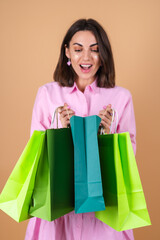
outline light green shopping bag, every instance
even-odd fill
[[[151,224],[142,187],[134,154],[130,137],[129,132],[119,133],[121,134],[98,135],[99,146],[99,150],[101,166],[102,176],[103,192],[104,196],[106,209],[103,211],[95,212],[95,216],[100,220],[116,230],[120,231],[146,226]]]
[[[45,135],[45,132],[41,131],[34,131],[34,132],[26,146],[16,165],[11,174],[0,196],[0,209],[2,210],[11,217],[18,222],[20,222],[29,218],[28,212],[34,186],[35,178],[36,173],[39,160],[44,139]]]

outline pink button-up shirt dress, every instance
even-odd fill
[[[102,110],[104,106],[111,104],[113,108],[117,110],[118,114],[118,122],[117,133],[129,131],[134,151],[135,154],[136,150],[136,140],[135,142],[136,132],[134,112],[131,93],[127,89],[117,86],[113,88],[98,88],[95,80],[91,85],[87,86],[83,94],[77,87],[75,82],[73,87],[62,87],[56,82],[49,83],[39,88],[36,98],[33,110],[31,129],[31,135],[34,130],[44,130],[50,128],[52,117],[55,110],[58,106],[62,106],[66,103],[75,111],[75,115],[85,117],[83,116],[98,115],[100,110]],[[73,211],[51,222],[37,218],[30,218],[26,233],[25,240],[132,240],[134,239],[132,230],[118,232],[96,218],[94,212],[90,213],[77,214]],[[62,127],[60,121],[58,127]]]

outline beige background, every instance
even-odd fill
[[[19,157],[29,138],[32,109],[37,91],[38,87],[48,82],[52,81],[52,74],[58,59],[60,46],[61,42],[66,31],[71,24],[79,18],[94,18],[100,22],[107,31],[111,41],[116,65],[116,78],[117,84],[129,89],[133,97],[137,128],[137,161],[148,207],[152,222],[152,226],[134,230],[136,240],[141,240],[160,239],[159,222],[160,215],[159,206],[160,193],[159,184],[160,167],[159,154],[159,148],[160,88],[160,83],[159,79],[160,71],[160,1],[158,0],[100,0],[96,1],[92,0],[83,0],[79,1],[71,0],[63,1],[45,0],[47,1],[37,0],[0,0],[0,74],[1,88],[0,101],[1,115],[0,119],[1,133],[0,154],[1,158],[0,165],[0,192]],[[24,239],[27,222],[17,223],[1,211],[0,213],[0,239],[5,240],[11,239],[16,240],[20,240]]]

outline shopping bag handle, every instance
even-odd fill
[[[58,130],[58,111],[59,107],[57,107],[54,112],[53,116],[52,117],[50,128],[53,128],[53,126],[55,118],[56,116],[56,127]]]
[[[116,109],[111,109],[113,110],[112,121],[111,122],[110,133],[111,135],[112,125],[115,118],[116,123],[115,121],[115,132],[113,133],[117,133],[118,119],[118,113]]]
[[[58,109],[63,107],[65,106],[60,106],[56,108],[52,117],[50,128],[53,128],[53,126],[55,118],[56,116],[56,127],[58,130]],[[67,108],[67,113],[69,117],[69,115],[68,110]]]
[[[109,135],[110,133],[111,135],[112,125],[115,117],[116,122],[115,125],[115,132],[113,133],[117,133],[118,119],[118,113],[116,109],[112,109],[113,111],[111,123]],[[50,128],[53,128],[53,126],[55,118],[56,116],[56,127],[58,130],[58,109],[64,106],[60,106],[56,108],[52,117]],[[104,130],[102,126],[100,133],[100,135],[104,134]]]
[[[114,120],[115,117],[115,122],[116,120],[115,125],[115,133],[117,133],[118,119],[118,113],[116,109],[113,109],[112,122],[111,120],[110,134],[111,134],[112,125]]]
[[[118,113],[116,109],[112,109],[113,112],[112,117],[111,123],[110,130],[109,134],[111,134],[112,127],[114,119],[114,117],[116,122],[115,125],[115,132],[113,133],[117,133],[118,119]],[[103,135],[104,133],[104,128],[102,127],[101,126],[100,135]]]

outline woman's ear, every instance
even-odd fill
[[[66,46],[65,47],[65,54],[67,58],[70,58],[69,48]]]

